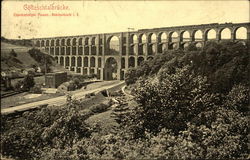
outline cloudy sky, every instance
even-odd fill
[[[203,1],[199,0],[193,1],[168,1],[164,1],[93,1],[41,1],[37,2],[33,1],[6,1],[2,2],[1,16],[2,20],[1,29],[2,36],[15,39],[19,37],[26,39],[27,38],[53,37],[60,36],[65,36],[91,34],[99,33],[120,32],[127,31],[129,27],[137,29],[163,27],[186,25],[233,22],[234,23],[249,22],[249,0],[239,0],[229,1],[225,0],[219,1]],[[70,10],[52,11],[45,10],[35,11],[25,10],[24,5],[49,5],[51,4],[68,6]],[[38,13],[51,15],[52,13],[69,14],[74,14],[79,16],[63,16],[59,17],[53,16],[45,16],[47,17],[36,16],[32,17],[28,16],[13,16],[16,14],[30,14],[38,14]]]

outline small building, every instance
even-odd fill
[[[59,72],[55,73],[47,73],[45,76],[45,87],[50,88],[56,88],[62,84],[63,83],[67,81],[67,72]]]

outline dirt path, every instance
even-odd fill
[[[1,114],[5,114],[12,113],[18,111],[22,111],[38,107],[39,106],[48,104],[51,105],[62,105],[66,103],[66,96],[62,96],[58,97],[45,100],[35,102],[26,104],[13,107],[9,108],[1,109]],[[82,92],[72,93],[73,98],[77,99],[84,98],[85,95],[90,93],[97,92],[98,92],[105,89],[110,89],[117,86],[122,85],[125,83],[123,82],[118,81],[114,84],[113,84],[96,88],[95,89],[91,89],[86,91],[82,90]]]

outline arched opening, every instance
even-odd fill
[[[186,43],[182,44],[184,50],[186,50],[188,48],[189,44],[187,41]]]
[[[36,46],[39,47],[40,47],[40,41],[36,41]]]
[[[51,40],[51,46],[55,46],[55,41],[53,40]]]
[[[216,40],[216,31],[213,29],[211,29],[207,31],[206,36],[206,40]]]
[[[85,45],[89,45],[89,38],[87,36],[84,41]]]
[[[88,57],[84,57],[84,67],[88,67],[89,66],[88,63]]]
[[[56,55],[55,60],[58,65],[58,57]]]
[[[58,38],[56,41],[56,46],[59,46],[60,44],[60,40]]]
[[[198,30],[194,32],[194,41],[202,41],[202,37],[203,39],[202,35],[202,31],[200,30]]]
[[[63,67],[64,63],[64,57],[60,57],[60,65],[62,65]]]
[[[129,69],[131,67],[135,67],[135,58],[133,57],[129,57],[128,62]]]
[[[138,43],[138,39],[136,35],[135,36],[134,34],[130,36],[130,42],[133,43]]]
[[[116,58],[110,57],[106,60],[105,66],[105,70],[104,68],[105,72],[103,73],[105,73],[104,78],[106,80],[117,80],[117,61],[114,59]]]
[[[76,59],[74,58],[76,57],[71,57],[71,66],[75,66]]]
[[[169,42],[177,42],[178,40],[178,33],[176,32],[171,32],[169,35]]]
[[[66,44],[67,42],[67,46],[71,46],[71,40],[69,39],[68,38]]]
[[[148,55],[152,55],[156,54],[156,44],[153,44],[149,45]]]
[[[125,58],[122,58],[121,61],[121,68],[124,69],[125,67]]]
[[[152,33],[150,35],[149,33],[149,38],[148,42],[151,43],[156,43],[156,34]]]
[[[77,57],[77,65],[78,67],[82,67],[82,57]]]
[[[76,38],[73,38],[73,43],[72,41],[73,46],[76,46]]]
[[[169,50],[173,50],[177,49],[177,44],[176,43],[173,43],[169,44],[169,48],[168,46]]]
[[[61,45],[64,46],[65,46],[65,39],[62,39],[61,41]]]
[[[82,45],[82,40],[84,39],[80,38],[78,40],[78,44],[81,45]]]
[[[119,44],[119,38],[116,36],[111,36],[108,40],[108,53],[107,51],[106,55],[119,55],[120,51],[119,49],[120,45],[119,47],[120,42]]]
[[[80,46],[78,48],[78,55],[83,55],[83,48],[84,47]]]
[[[102,59],[100,58],[98,58],[98,67],[101,68],[102,64]]]
[[[184,42],[190,41],[190,33],[187,31],[185,31],[181,33],[181,41]]]
[[[69,57],[66,57],[65,60],[65,66],[69,66],[69,61],[70,63]]]
[[[95,45],[96,43],[96,38],[94,36],[91,40],[91,45]]]
[[[44,47],[45,45],[45,41],[43,39],[41,42],[41,46]]]
[[[139,37],[139,43],[146,43],[147,42],[146,35],[145,34],[141,34]]]
[[[197,49],[202,48],[202,43],[199,42],[195,44],[195,45]]]
[[[55,55],[59,55],[59,47],[56,47],[55,51]]]
[[[247,38],[247,29],[244,27],[240,27],[236,29],[235,32],[235,38],[238,40],[246,40]]]
[[[130,46],[130,53],[128,54],[132,55],[136,55],[137,53],[137,45],[134,45]]]
[[[163,42],[161,43],[167,42],[167,34],[165,32],[161,32],[163,33],[160,33],[159,38],[159,42]]]
[[[144,58],[143,57],[139,57],[138,60],[138,66],[141,65],[144,60]]]
[[[46,46],[49,46],[49,42],[50,44],[49,40],[46,40]]]
[[[90,59],[90,67],[95,67],[95,59],[96,58],[92,57]]]
[[[151,57],[147,57],[147,61],[153,60],[153,57],[149,56]]]
[[[221,30],[220,35],[220,39],[223,40],[230,40],[231,38],[231,30],[229,28],[225,28]]]

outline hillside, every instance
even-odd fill
[[[29,52],[32,48],[33,47],[24,46],[20,45],[12,44],[9,42],[1,41],[1,71],[12,72],[21,72],[21,70],[28,70],[34,67],[35,66],[43,68],[44,67],[44,63],[41,61],[39,62],[32,57],[29,53]],[[50,62],[50,68],[52,72],[62,71],[67,72],[71,74],[75,74],[72,72],[67,70],[61,66],[57,64],[53,58],[54,57],[52,57],[48,55],[47,57]],[[34,54],[41,54],[40,56],[45,53],[40,52]]]

